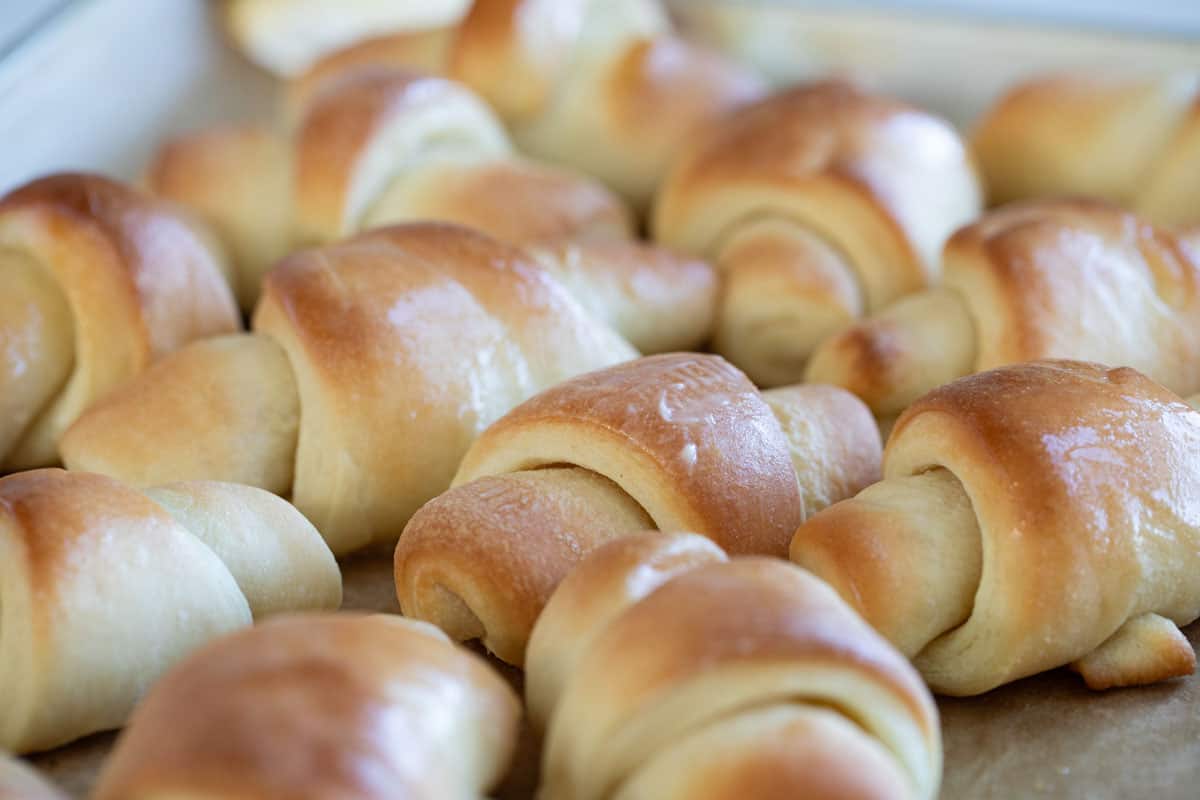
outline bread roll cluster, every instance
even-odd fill
[[[96,800],[325,798],[481,798],[503,787],[525,729],[541,747],[538,797],[548,800],[935,799],[944,763],[935,693],[973,696],[1045,670],[1070,667],[1095,691],[1191,676],[1197,657],[1181,629],[1200,617],[1200,140],[1196,76],[1122,80],[1046,75],[1013,89],[966,135],[927,111],[840,78],[770,91],[754,73],[681,38],[656,0],[487,0],[419,3],[229,0],[220,5],[232,40],[254,62],[284,77],[275,127],[227,125],[169,136],[135,187],[98,175],[57,173],[8,190],[0,201],[0,502],[0,749],[30,755],[123,727],[94,787]],[[342,612],[341,559],[390,559],[399,615]],[[0,755],[0,799],[60,796],[20,763]]]

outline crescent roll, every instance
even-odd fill
[[[505,775],[515,746],[520,715],[519,701],[503,678],[475,655],[455,646],[431,626],[388,615],[314,614],[275,619],[215,641],[170,671],[139,706],[100,777],[95,800],[146,800],[169,797],[238,800],[354,798],[358,800],[481,798]]]
[[[461,23],[450,57],[450,74],[475,89],[501,114],[521,150],[554,163],[569,165],[602,179],[640,210],[646,209],[677,148],[691,132],[764,95],[763,81],[741,65],[673,35],[666,12],[659,0],[477,0]]]
[[[435,220],[463,225],[530,250],[542,266],[566,281],[568,288],[601,319],[613,325],[640,350],[653,352],[698,348],[709,336],[716,309],[717,275],[702,261],[634,241],[631,214],[623,202],[602,184],[574,172],[520,158],[513,154],[502,124],[480,98],[463,85],[441,78],[392,69],[354,73],[314,96],[290,139],[254,128],[224,128],[179,136],[166,143],[148,169],[148,182],[155,192],[195,210],[222,235],[237,258],[239,296],[245,309],[254,308],[266,270],[297,246],[325,244],[361,231],[394,223]]]
[[[822,342],[807,369],[806,379],[845,387],[866,401],[879,416],[894,416],[926,392],[957,377],[1008,364],[1045,358],[1074,358],[1130,366],[1184,395],[1200,390],[1200,251],[1131,213],[1095,200],[1056,200],[1014,205],[995,210],[957,232],[944,249],[942,286],[904,298],[871,317]]]
[[[23,753],[55,747],[91,733],[119,727],[148,686],[173,663],[203,642],[275,612],[338,607],[341,601],[341,576],[332,555],[313,526],[290,505],[262,490],[222,483],[178,483],[142,492],[100,475],[45,469],[0,477],[0,709],[0,747]]]
[[[586,553],[609,539],[643,529],[691,530],[709,537],[731,553],[783,555],[796,526],[808,513],[852,494],[876,479],[880,453],[879,434],[867,409],[847,393],[827,387],[793,387],[760,394],[740,371],[715,355],[676,354],[651,357],[580,376],[536,395],[490,426],[465,454],[450,490],[423,506],[410,520],[395,550],[397,596],[404,614],[436,623],[456,639],[480,638],[493,653],[509,663],[520,664],[530,629],[555,586]]]
[[[1003,95],[977,125],[971,139],[993,204],[1066,194],[1096,197],[1127,206],[1155,224],[1171,228],[1200,222],[1200,71],[1153,76],[1107,75],[1075,73],[1040,75],[1019,84]]]
[[[162,356],[196,339],[237,330],[241,323],[225,276],[223,260],[207,236],[170,206],[98,175],[58,174],[33,181],[0,198],[0,472],[47,466],[58,462],[58,440],[66,428],[89,406]]]
[[[63,440],[64,458],[70,467],[109,474],[137,485],[201,478],[247,483],[289,496],[340,555],[376,542],[392,542],[417,507],[448,487],[467,446],[489,424],[537,391],[577,374],[632,358],[637,354],[622,338],[591,317],[526,254],[466,229],[433,223],[385,228],[332,246],[294,254],[269,274],[254,319],[254,333],[210,340],[184,349],[113,394],[77,422]]]
[[[526,680],[530,699],[539,698],[549,712],[540,797],[567,800],[726,800],[732,798],[935,798],[940,780],[942,754],[936,707],[914,668],[819,579],[785,562],[755,556],[726,560],[716,547],[696,535],[656,533],[632,536],[607,544],[582,563],[558,588],[533,633]]]
[[[884,453],[884,481],[822,511],[799,528],[791,545],[791,558],[834,586],[872,625],[911,657],[935,692],[970,696],[1044,670],[1070,664],[1094,689],[1148,683],[1193,673],[1196,655],[1179,628],[1200,616],[1200,415],[1163,387],[1130,368],[1111,369],[1084,362],[1046,361],[1001,368],[955,381],[921,398],[899,418]]]
[[[980,211],[980,189],[964,143],[948,123],[907,105],[834,81],[801,86],[775,95],[704,129],[696,130],[681,149],[658,194],[654,211],[654,234],[664,244],[711,259],[726,277],[713,346],[761,385],[772,386],[798,382],[812,350],[825,337],[851,322],[938,280],[938,254],[948,234]]]

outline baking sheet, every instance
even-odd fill
[[[942,799],[1009,800],[1024,798],[1090,799],[1152,797],[1158,800],[1194,800],[1200,796],[1200,678],[1194,676],[1153,686],[1092,693],[1073,672],[1059,670],[1021,681],[974,699],[939,698],[946,755]],[[74,797],[85,798],[116,735],[103,734],[34,758],[33,762]],[[344,563],[346,609],[398,613],[390,559],[386,554],[353,559]],[[511,774],[496,796],[500,800],[531,800],[537,780],[538,742],[525,730]],[[493,664],[519,688],[520,672],[493,660]],[[1187,630],[1194,647],[1200,643],[1199,623]]]
[[[201,0],[78,0],[50,26],[0,64],[0,191],[51,170],[86,168],[133,179],[163,135],[226,119],[271,119],[277,103],[272,83],[222,46],[208,3]],[[1166,800],[1200,797],[1200,680],[1194,677],[1156,686],[1092,694],[1074,674],[1058,671],[1026,680],[976,699],[941,701],[946,751],[943,798],[1094,798],[1153,797]],[[1093,61],[1147,67],[1200,64],[1196,44],[1087,34],[1032,33],[1002,26],[985,30],[959,21],[934,22],[825,11],[803,18],[770,16],[746,23],[747,8],[732,5],[724,11],[704,11],[704,3],[676,3],[709,38],[759,61],[781,81],[836,68],[874,75],[887,88],[938,109],[961,122],[969,120],[1005,82],[1033,69]],[[33,760],[74,797],[85,797],[115,736],[104,733]],[[396,612],[389,557],[353,559],[345,564],[346,609]],[[497,796],[506,800],[531,797],[536,780],[537,744],[526,735],[511,776]],[[746,46],[746,30],[775,37],[776,48]],[[1200,642],[1199,624],[1188,631],[1194,645]],[[504,670],[516,682],[520,674]]]

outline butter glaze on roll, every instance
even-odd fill
[[[205,234],[170,206],[101,176],[59,173],[27,184],[0,198],[0,472],[47,466],[58,462],[58,440],[66,428],[89,406],[160,357],[196,339],[237,330],[241,324],[224,273],[224,262]]]
[[[397,597],[405,614],[433,622],[457,639],[479,639],[500,658],[519,665],[531,627],[555,586],[587,552],[610,539],[643,529],[690,530],[708,537],[732,553],[783,555],[794,529],[808,513],[855,492],[877,478],[880,452],[879,434],[867,409],[847,393],[829,387],[801,386],[760,394],[742,373],[717,356],[674,354],[647,358],[577,377],[534,396],[489,427],[464,456],[451,489],[424,506],[409,522],[395,552]]]
[[[952,230],[977,215],[981,193],[967,150],[950,124],[902,103],[866,93],[842,81],[805,85],[782,92],[692,134],[681,149],[658,194],[654,211],[654,235],[665,244],[711,259],[726,277],[714,347],[764,386],[798,382],[811,351],[823,337],[905,295],[937,281],[939,250]]]
[[[1010,89],[977,124],[971,143],[979,159],[992,203],[1000,203],[1057,195],[1082,195],[1104,199],[1130,208],[1157,225],[1174,227],[1200,223],[1200,72],[1186,72],[1153,76],[1067,73],[1037,76]]]
[[[822,343],[810,363],[806,379],[845,387],[866,401],[880,417],[895,415],[923,394],[954,378],[999,366],[1044,358],[1074,358],[1131,366],[1183,395],[1200,390],[1200,249],[1126,211],[1092,200],[1055,200],[1013,205],[992,211],[954,234],[943,251],[943,286],[907,297]]]
[[[136,713],[99,778],[95,800],[143,800],[190,797],[227,800],[356,798],[362,800],[481,798],[505,775],[517,740],[520,702],[503,678],[473,654],[455,646],[431,626],[388,615],[325,614],[281,618],[218,640],[180,664],[155,685]]]
[[[515,156],[501,123],[479,97],[459,83],[398,68],[371,69],[351,63],[340,81],[326,75],[327,90],[315,92],[290,139],[254,128],[225,128],[184,135],[167,141],[147,171],[152,190],[197,211],[222,235],[237,258],[239,295],[245,308],[253,308],[266,269],[297,246],[326,244],[364,230],[394,223],[435,220],[463,225],[530,250],[544,268],[567,280],[568,288],[599,318],[613,325],[644,353],[697,348],[710,336],[718,281],[712,267],[698,260],[635,241],[631,213],[620,199],[600,183],[575,172]]]
[[[922,398],[899,418],[884,453],[884,481],[814,516],[798,530],[791,546],[791,559],[828,581],[875,627],[911,658],[935,691],[955,695],[977,694],[1022,677],[1069,664],[1095,689],[1154,682],[1194,672],[1195,654],[1180,629],[1200,614],[1200,415],[1164,388],[1129,368],[1110,369],[1082,362],[1046,361],[997,369],[950,383]]]
[[[722,56],[674,36],[666,12],[658,0],[477,0],[461,25],[450,57],[450,74],[477,90],[502,115],[521,150],[552,162],[576,167],[603,180],[640,210],[646,209],[677,148],[691,132],[764,95],[765,85],[756,75]]]
[[[332,555],[313,526],[287,502],[255,488],[217,483],[181,483],[141,492],[100,475],[49,469],[20,473],[0,479],[0,610],[0,747],[25,752],[48,749],[94,732],[120,727],[141,695],[169,666],[205,641],[275,612],[335,608],[341,603],[341,576]]]
[[[558,588],[534,631],[528,656],[527,691],[534,714],[548,715],[540,797],[569,800],[709,800],[809,798],[929,799],[937,796],[942,756],[936,708],[914,669],[821,581],[785,562],[757,557],[726,559],[712,543],[692,534],[651,533],[622,538],[595,551]]]
[[[74,426],[63,442],[68,465],[142,483],[203,478],[252,483],[290,497],[340,555],[376,542],[393,542],[414,510],[447,487],[468,445],[490,423],[537,391],[581,372],[633,358],[637,353],[615,333],[592,318],[526,254],[466,229],[432,223],[383,228],[330,247],[296,253],[269,274],[254,320],[254,333],[199,343],[182,351],[107,398]]]

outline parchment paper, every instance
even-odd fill
[[[1154,686],[1095,693],[1088,690],[1076,674],[1061,669],[1013,684],[975,699],[940,699],[946,759],[942,799],[1014,800],[1018,798],[1055,798],[1189,800],[1200,798],[1200,680],[1195,676]],[[76,798],[85,798],[115,737],[105,733],[32,759],[35,765]],[[345,563],[345,609],[398,613],[389,558],[385,555],[354,559]],[[538,744],[526,730],[511,775],[495,796],[501,800],[529,800],[537,781]],[[493,660],[493,664],[520,688],[520,672]],[[1193,646],[1200,644],[1199,623],[1188,630]]]

